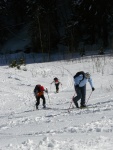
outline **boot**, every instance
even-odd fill
[[[46,106],[46,105],[44,105],[43,107],[45,110]]]
[[[36,109],[38,109],[38,106],[36,104]]]
[[[76,107],[79,108],[78,102],[76,102],[75,103],[74,98],[73,96],[73,101]]]
[[[85,108],[88,107],[84,104],[83,104],[79,107],[81,108]]]
[[[78,109],[79,107],[79,106],[77,102],[74,102],[75,105]]]

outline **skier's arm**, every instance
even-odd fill
[[[37,87],[35,85],[34,92],[35,94],[37,90],[36,89]]]
[[[47,88],[44,90],[47,94],[48,93],[48,89]]]
[[[36,98],[37,91],[38,93],[37,86],[35,86],[34,91],[34,95]]]
[[[54,83],[54,81],[50,83],[50,84]]]
[[[62,83],[60,82],[58,83],[62,85]]]
[[[90,79],[89,77],[88,82],[89,82],[92,89],[93,92],[95,89],[93,85],[91,77]]]

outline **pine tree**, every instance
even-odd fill
[[[110,25],[113,18],[112,16],[113,10],[112,6],[113,2],[113,1],[107,0],[104,1],[104,4],[102,0],[83,0],[77,1],[79,0],[74,0],[72,4],[73,16],[73,18],[74,22],[78,22],[79,30],[80,31],[81,29],[81,36],[83,41],[86,42],[90,41],[89,42],[89,44],[93,44],[97,42],[100,38],[103,42],[103,46],[107,46],[108,44],[108,34]],[[85,35],[89,35],[87,39],[85,41],[84,37]],[[75,27],[76,29],[76,26]]]

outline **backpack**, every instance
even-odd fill
[[[76,73],[74,77],[74,79],[80,75],[83,75],[83,78],[80,82],[83,80],[84,80],[85,76],[85,75],[84,71],[80,71]],[[79,83],[79,84],[80,84],[81,83]]]
[[[34,90],[34,94],[35,93],[42,91],[40,89],[41,85],[36,85]]]
[[[34,88],[34,92],[36,96],[40,96],[43,95],[44,87],[40,85],[36,85],[35,90]]]
[[[41,85],[36,85],[36,88],[39,93],[41,90],[40,91]]]

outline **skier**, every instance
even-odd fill
[[[44,99],[43,100],[43,108],[46,108],[46,102],[44,94],[44,90],[47,94],[48,93],[48,89],[46,88],[45,90],[43,86],[38,84],[38,85],[35,86],[34,90],[34,94],[36,98],[36,102],[37,100],[36,105],[36,109],[38,109],[38,105],[40,104],[40,98]]]
[[[77,96],[75,97],[73,97],[73,101],[76,107],[79,108],[78,101],[79,100],[81,99],[81,104],[80,108],[82,108],[86,107],[85,101],[86,95],[86,86],[87,80],[89,82],[93,92],[95,89],[93,86],[92,80],[89,73],[87,72],[85,73],[82,71],[79,72],[78,71],[74,77],[74,86]]]
[[[61,81],[60,83],[57,77],[56,77],[52,80],[54,81],[50,84],[54,83],[56,88],[56,93],[60,92],[59,91],[59,85],[61,84],[62,85]]]

